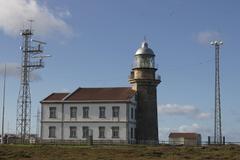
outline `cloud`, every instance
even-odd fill
[[[56,7],[55,9],[57,13],[58,16],[62,18],[67,18],[72,16],[71,12],[68,10],[64,8]]]
[[[190,125],[182,125],[178,127],[177,131],[180,132],[193,132],[200,133],[202,135],[203,139],[204,139],[208,138],[206,137],[212,135],[212,131],[211,129],[204,126],[200,126],[199,124],[195,123],[194,123]]]
[[[166,141],[168,140],[168,136],[172,130],[173,129],[166,127],[168,128],[164,127],[160,127],[158,128],[159,134],[159,138],[161,142],[163,140]]]
[[[178,131],[181,132],[196,132],[200,130],[200,126],[197,124],[195,123],[191,125],[183,125],[179,126]]]
[[[15,63],[6,63],[6,70],[7,76],[16,77],[20,77],[20,68],[19,64]],[[1,77],[3,74],[4,76],[5,64],[0,64],[0,73]]]
[[[208,135],[209,136],[212,135],[212,130],[204,126],[202,126],[196,123],[192,123],[194,124],[188,124],[190,125],[183,124],[179,126],[175,127],[170,127],[172,128],[166,127],[168,128],[164,127],[159,127],[159,134],[160,140],[162,140],[167,141],[168,139],[169,134],[172,132],[193,132],[200,133],[202,136],[202,140],[206,140]]]
[[[27,20],[31,19],[35,20],[33,24],[34,30],[36,30],[36,33],[39,34],[46,35],[50,33],[54,33],[55,32],[60,33],[65,36],[72,36],[72,32],[70,26],[61,18],[71,14],[69,11],[65,10],[50,12],[46,5],[41,5],[35,0],[0,0],[0,30],[1,30],[8,35],[14,36],[19,35],[19,31],[23,28],[24,24],[26,24]]]
[[[167,140],[170,133],[173,132],[193,132],[200,133],[205,135],[208,134],[208,130],[206,134],[206,129],[201,127],[199,124],[195,123],[194,123],[190,125],[186,125],[184,124],[174,128],[168,128],[160,127],[158,131],[159,131],[159,136],[161,140]]]
[[[215,31],[205,31],[203,32],[199,32],[196,37],[198,42],[201,44],[207,44],[212,40],[216,40],[220,39],[220,33]]]
[[[171,115],[182,116],[189,116],[199,119],[206,119],[210,117],[210,113],[205,112],[201,112],[197,107],[190,105],[186,105],[170,104],[163,104],[158,106],[158,110],[159,114]]]
[[[205,119],[210,117],[211,115],[211,114],[206,112],[202,112],[198,114],[197,117],[197,118],[201,119]]]
[[[174,131],[177,132],[194,132],[202,134],[202,136],[206,138],[208,136],[212,134],[211,132],[213,131],[211,129],[204,126],[202,126],[196,123],[194,123],[189,125],[184,124],[179,126],[176,131],[175,129]]]
[[[211,134],[212,129],[211,131],[211,129],[200,125],[196,123],[194,123],[190,125],[183,125],[179,126],[178,131],[187,132],[193,131],[194,132],[202,132],[204,134]]]
[[[13,77],[19,79],[21,78],[21,68],[19,64],[15,63],[6,63],[6,72],[7,77]],[[30,81],[38,81],[42,79],[40,75],[36,72],[31,72],[30,77]],[[5,64],[0,64],[0,76],[3,76],[4,75],[5,65]]]

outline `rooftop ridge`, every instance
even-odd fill
[[[42,100],[39,102],[45,101],[50,98],[50,97],[55,95],[59,95],[60,97],[58,97],[55,99],[53,100],[57,100],[60,101],[64,99],[64,97],[65,97],[69,94],[71,93],[68,92],[54,92],[52,93]],[[62,96],[60,96],[60,95],[61,95]]]
[[[82,88],[80,87],[78,87],[78,88],[71,93],[70,93],[61,100],[64,101],[69,97],[80,89]]]
[[[137,92],[130,87],[87,87],[85,88],[79,87],[72,92],[64,92],[62,93],[58,92],[54,92],[52,93],[41,101],[41,102],[46,101],[44,102],[51,101],[56,101],[60,102],[69,101],[104,101],[102,100],[111,101],[119,101],[130,100],[136,93]]]

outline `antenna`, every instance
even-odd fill
[[[40,44],[44,45],[42,44],[46,45],[48,43],[37,40],[31,39],[32,42],[36,42],[36,43]]]
[[[147,39],[145,35],[144,36],[144,42],[147,42]]]
[[[219,54],[220,49],[220,45],[223,45],[223,42],[219,40],[215,40],[210,42],[211,45],[215,46],[215,105],[214,122],[214,143],[217,144],[222,144],[222,132],[221,115],[221,110],[220,93],[220,58],[220,52]]]
[[[31,31],[32,29],[32,25],[34,21],[33,19],[29,19],[28,22],[30,23],[30,27],[29,27]]]
[[[6,79],[6,65],[5,63],[4,69],[4,73],[3,88],[3,102],[2,107],[3,105],[2,114],[2,138],[1,143],[4,144],[4,138],[3,140],[4,132],[4,127],[5,113],[5,93]]]
[[[26,29],[23,30],[21,34],[23,38],[23,44],[21,48],[22,54],[21,76],[21,80],[20,87],[17,104],[17,109],[16,128],[16,132],[17,136],[19,136],[21,140],[21,143],[27,143],[27,141],[30,137],[31,129],[31,104],[30,83],[30,75],[33,70],[39,69],[44,67],[43,58],[46,58],[51,56],[49,55],[44,55],[43,52],[42,45],[44,45],[47,43],[40,41],[36,40],[32,40],[32,24],[33,20],[29,20],[30,24],[30,28]],[[32,45],[31,41],[32,42],[36,45]],[[33,58],[38,58],[36,59]]]

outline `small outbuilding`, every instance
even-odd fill
[[[201,145],[201,134],[195,133],[178,132],[173,132],[169,134],[169,144],[172,145],[183,145],[188,146]]]

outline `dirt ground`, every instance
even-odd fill
[[[59,145],[0,145],[0,160],[183,160],[188,159],[195,160],[240,160],[240,146],[236,145],[215,146],[199,147],[186,147],[180,146],[176,147],[172,146],[153,146],[131,145],[115,146],[117,145],[107,145],[85,146]]]

